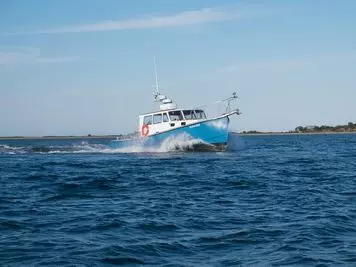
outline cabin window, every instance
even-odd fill
[[[183,120],[183,117],[181,111],[171,111],[170,110],[169,115],[171,121],[176,121]]]
[[[194,111],[195,110],[184,110],[183,113],[186,120],[193,120],[197,119],[195,114]]]
[[[163,113],[163,122],[168,122],[169,120],[167,113]]]
[[[150,125],[152,124],[152,115],[147,115],[149,116],[145,116],[144,119],[143,124]]]
[[[153,124],[157,124],[162,122],[162,114],[157,114],[153,115]]]
[[[202,110],[195,110],[196,118],[199,119],[206,119],[207,118],[204,111]]]

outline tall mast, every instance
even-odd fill
[[[154,65],[155,77],[156,87],[155,85],[156,89],[155,87],[156,91],[157,96],[159,93],[158,77],[156,65],[156,58],[154,55]]]
[[[177,105],[169,98],[168,98],[164,95],[160,94],[159,90],[158,77],[156,63],[156,58],[154,55],[154,64],[155,80],[156,84],[155,85],[154,100],[155,98],[156,102],[160,102],[160,110],[169,110],[176,109],[177,107]]]

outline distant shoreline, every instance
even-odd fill
[[[89,136],[84,136],[6,136],[0,137],[0,140],[56,140],[65,139],[72,140],[79,139],[111,139],[109,138],[115,139],[119,138],[120,139],[125,139],[130,135],[93,135]],[[333,135],[352,134],[356,134],[356,132],[306,132],[302,133],[292,132],[272,132],[246,133],[242,133],[232,132],[232,134],[242,136],[274,136],[279,135],[277,136],[284,135]]]
[[[272,132],[262,133],[264,132],[258,133],[234,133],[242,136],[266,136],[271,135],[269,136],[280,135],[335,135],[352,134],[356,134],[356,132],[354,131],[346,132],[298,132]]]

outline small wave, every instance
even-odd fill
[[[30,229],[30,224],[26,223],[26,220],[22,219],[24,218],[9,219],[4,218],[0,218],[0,232],[7,231],[18,231],[23,230]]]
[[[179,228],[179,226],[172,222],[170,223],[166,223],[155,221],[151,221],[143,223],[137,225],[137,228],[142,229],[144,229],[148,231],[157,232],[155,231],[161,232],[166,231],[170,232],[171,231],[178,230]]]
[[[99,231],[104,231],[108,230],[117,229],[125,225],[125,222],[116,219],[108,222],[101,222],[93,228]]]
[[[103,264],[104,263],[118,265],[135,264],[145,264],[145,262],[133,257],[109,257],[102,259]]]
[[[60,193],[46,198],[41,201],[48,202],[55,201],[59,201],[67,199],[92,199],[93,197],[93,195],[91,195],[83,193],[82,194],[76,193]]]
[[[14,154],[61,154],[84,153],[113,153],[117,152],[106,145],[102,144],[91,144],[83,141],[83,142],[71,144],[61,145],[39,145],[17,146],[12,146],[8,145],[0,144],[0,153],[13,155]]]
[[[44,146],[42,147],[33,147],[32,150],[34,152],[38,152],[47,153],[51,151],[51,148],[49,147]]]
[[[181,151],[193,150],[195,145],[203,145],[210,146],[203,141],[204,140],[198,139],[194,139],[190,136],[186,134],[183,134],[176,137],[170,137],[164,140],[158,151],[160,152]]]
[[[197,239],[198,243],[214,243],[222,241],[231,240],[238,240],[240,241],[245,239],[243,238],[247,238],[249,233],[247,230],[239,230],[241,231],[237,231],[230,233],[226,233],[215,235],[202,236]]]
[[[25,150],[25,148],[23,147],[10,146],[5,144],[0,144],[0,154],[3,153],[12,155],[17,154],[21,154],[26,153]]]

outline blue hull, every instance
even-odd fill
[[[218,118],[204,121],[177,128],[171,130],[146,137],[132,140],[116,140],[112,142],[112,146],[116,148],[122,148],[139,146],[145,148],[154,149],[158,149],[163,146],[168,147],[168,150],[178,150],[182,149],[187,150],[225,150],[227,145],[228,137],[228,128],[229,120],[228,116]]]

